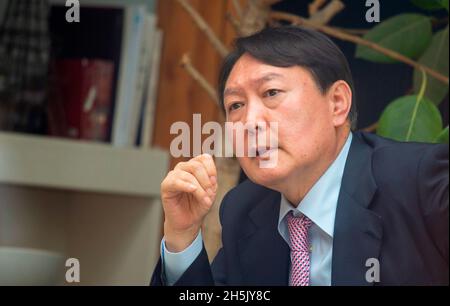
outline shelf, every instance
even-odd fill
[[[4,132],[0,132],[0,183],[9,184],[80,191],[119,194],[141,196],[159,196],[160,190],[160,184],[167,171],[169,163],[169,156],[167,152],[157,149],[135,149],[114,147],[108,144],[97,143]]]

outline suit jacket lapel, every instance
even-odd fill
[[[372,150],[360,137],[359,133],[355,132],[345,167],[340,194],[338,199],[334,232],[332,266],[332,285],[373,285],[366,281],[366,272],[370,269],[366,265],[366,261],[371,258],[378,258],[380,249],[383,232],[381,218],[368,208],[377,191],[377,187],[372,172]],[[288,286],[290,259],[290,252],[289,247],[278,232],[278,221],[280,197],[279,192],[269,192],[267,197],[249,213],[250,222],[243,223],[245,235],[238,242],[238,253],[244,284],[273,285]]]
[[[377,190],[371,167],[372,163],[372,150],[361,138],[360,134],[355,133],[351,145],[344,172],[340,194],[338,199],[334,232],[332,266],[332,285],[370,285],[374,284],[366,281],[366,274],[369,269],[366,265],[366,261],[371,258],[378,258],[383,232],[381,218],[368,208]]]
[[[270,192],[266,198],[260,203],[249,213],[250,222],[246,222],[246,229],[247,235],[238,241],[238,250],[244,284],[249,285],[265,285],[284,286],[288,285],[290,260],[290,254],[289,247],[278,232],[278,222],[280,198],[280,194],[276,192]]]

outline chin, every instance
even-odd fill
[[[264,168],[260,167],[259,161],[255,158],[241,163],[241,165],[248,178],[255,183],[264,186],[268,188],[272,188],[272,187],[277,185],[287,177],[287,171],[282,167],[280,163],[274,167]]]

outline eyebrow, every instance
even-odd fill
[[[251,82],[258,85],[259,85],[277,78],[283,78],[283,75],[276,73],[269,73]],[[243,95],[243,91],[241,88],[237,88],[229,87],[231,88],[226,88],[224,91],[224,97],[228,96],[229,95]]]
[[[224,91],[224,97],[231,95],[243,95],[243,90],[239,88],[226,88]]]
[[[283,75],[278,73],[269,73],[254,81],[254,83],[259,84],[261,84],[271,80],[279,78],[283,78]]]

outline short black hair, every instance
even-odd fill
[[[241,56],[246,53],[260,61],[272,66],[283,67],[301,66],[310,72],[320,91],[324,94],[336,81],[341,80],[347,82],[351,89],[353,94],[352,104],[349,114],[349,120],[353,129],[356,127],[357,116],[354,87],[352,75],[346,58],[337,45],[326,36],[320,32],[302,27],[294,26],[281,26],[277,27],[269,27],[250,36],[238,38],[235,42],[235,48],[224,60],[219,77],[219,98],[222,108],[224,108],[224,92],[226,82],[232,69]]]

